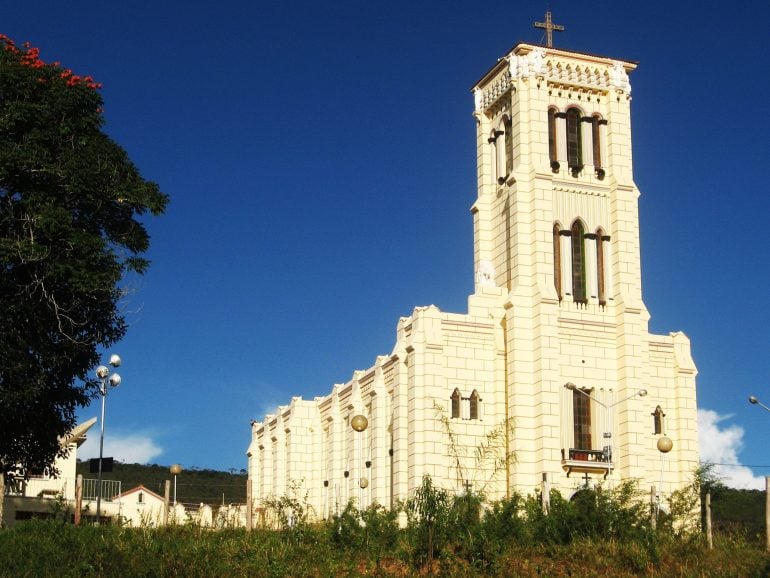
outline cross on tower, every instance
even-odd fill
[[[564,31],[565,29],[563,25],[553,24],[552,19],[551,11],[547,11],[545,15],[545,22],[535,22],[534,26],[538,28],[542,28],[546,30],[547,47],[553,47],[553,37],[552,33],[554,30],[559,31]]]

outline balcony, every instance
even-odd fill
[[[574,472],[590,474],[603,474],[605,480],[613,466],[610,452],[608,447],[603,450],[589,450],[570,448],[568,450],[562,449],[562,467],[567,472],[567,476]]]

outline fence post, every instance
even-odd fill
[[[707,544],[709,549],[713,549],[712,523],[711,508],[711,496],[710,492],[706,492],[706,526]]]
[[[765,476],[766,486],[766,516],[765,514],[766,522],[766,547],[769,552],[770,550],[770,476]]]
[[[77,526],[80,524],[81,520],[82,503],[83,491],[83,478],[82,474],[78,474],[76,478],[75,495],[74,525]]]
[[[542,509],[544,514],[547,515],[550,509],[550,483],[548,479],[548,473],[544,472],[542,475],[543,484],[542,493]]]
[[[5,493],[5,480],[4,473],[0,472],[0,528],[3,528],[3,509]]]

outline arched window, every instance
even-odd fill
[[[566,136],[568,165],[573,174],[578,173],[583,168],[582,137],[581,125],[582,117],[581,111],[574,107],[567,110],[566,117]]]
[[[558,172],[559,168],[558,155],[557,132],[557,117],[556,119],[557,110],[553,108],[548,108],[548,131],[549,157],[550,165],[553,172]]]
[[[657,405],[655,411],[651,414],[654,419],[653,423],[654,433],[656,435],[662,434],[664,431],[664,419],[666,414],[663,411],[660,405]]]
[[[480,399],[477,391],[474,389],[469,398],[469,419],[475,420],[479,419],[479,403]]]
[[[586,266],[585,243],[585,229],[583,223],[578,219],[573,224],[571,228],[572,277],[572,294],[575,302],[582,303],[586,303],[587,299],[586,294]]]
[[[561,263],[560,233],[561,226],[558,222],[553,225],[553,249],[554,271],[554,284],[559,301],[562,301],[562,286]]]
[[[461,396],[459,390],[455,389],[452,394],[450,400],[451,398],[451,418],[460,418],[460,410]]]
[[[606,295],[605,250],[604,240],[608,238],[602,228],[598,228],[596,232],[596,254],[597,288],[599,304],[603,306],[606,305],[607,299]]]

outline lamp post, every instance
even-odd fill
[[[174,492],[173,496],[174,502],[174,508],[177,504],[177,475],[181,473],[184,470],[180,464],[173,464],[170,468],[170,472],[174,477]]]
[[[766,494],[766,524],[767,528],[766,537],[766,549],[770,552],[770,476],[765,476]],[[753,395],[752,395],[747,399],[751,404],[758,405],[770,413],[770,407],[764,404]]]
[[[665,457],[673,448],[673,442],[669,437],[664,434],[662,437],[658,438],[656,445],[661,457],[660,479],[659,486],[659,490],[655,496],[656,502],[656,524],[659,513],[661,500],[661,495],[663,492],[663,481]]]
[[[120,386],[121,378],[119,374],[114,372],[110,375],[110,370],[107,366],[101,365],[96,368],[96,375],[100,382],[101,408],[99,459],[98,463],[97,492],[96,525],[100,524],[101,509],[100,511],[102,488],[102,469],[105,421],[106,398],[108,390],[107,383],[112,387]],[[122,361],[118,354],[111,354],[108,364],[114,368],[120,367]]]
[[[611,478],[613,466],[612,463],[612,433],[610,411],[619,404],[638,396],[643,398],[648,393],[646,389],[639,389],[626,397],[610,404],[606,404],[599,400],[594,398],[588,393],[574,384],[569,382],[564,385],[565,388],[574,392],[578,392],[601,406],[605,409],[605,431],[603,436],[607,441],[607,446],[603,447],[603,452],[608,463],[608,476]]]
[[[365,489],[368,487],[369,483],[368,479],[363,475],[361,466],[362,462],[361,457],[362,450],[361,445],[361,436],[357,436],[359,437],[357,445],[358,446],[356,471],[359,473],[359,509],[363,511],[363,497]],[[368,428],[368,420],[363,414],[357,414],[351,420],[351,426],[353,430],[361,434]]]

